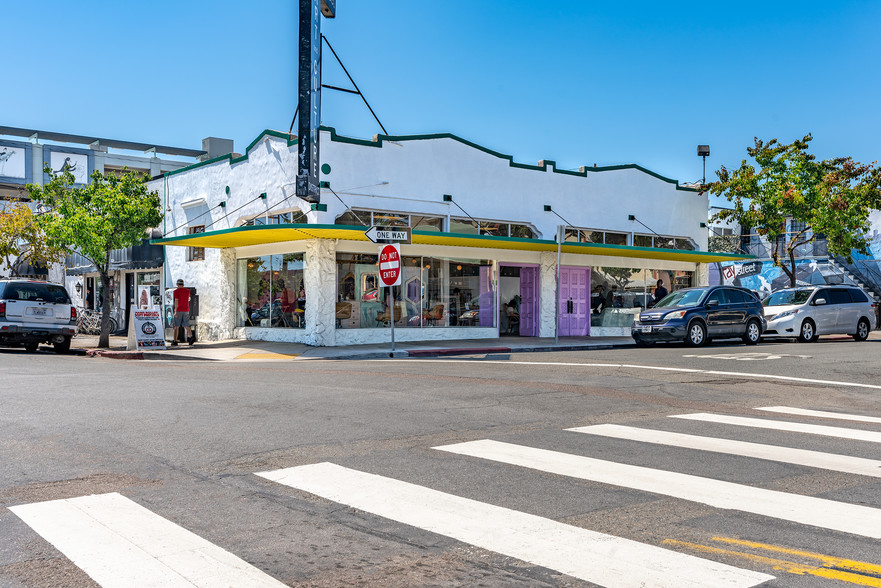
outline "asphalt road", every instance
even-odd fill
[[[147,586],[151,569],[125,559],[133,552],[199,585],[222,567],[208,549],[221,550],[263,579],[291,586],[530,586],[719,585],[732,574],[729,585],[798,586],[881,586],[881,463],[841,458],[879,459],[881,432],[881,341],[822,340],[814,344],[712,345],[696,350],[674,345],[640,349],[366,361],[139,362],[0,350],[0,587],[138,585],[122,578],[136,569]],[[139,547],[118,553],[76,525],[83,512],[104,520],[97,527]],[[187,530],[207,546],[200,550],[171,549],[173,528]],[[857,420],[759,410],[766,406],[853,414]],[[151,553],[140,516],[155,522],[161,554]],[[670,418],[692,414],[763,419],[767,427],[706,417]],[[203,556],[191,577],[177,568],[196,550]],[[689,438],[665,434],[699,435],[698,448],[669,445]],[[654,442],[626,437],[641,431],[653,431]],[[779,457],[779,447],[814,452]],[[567,429],[620,424],[579,433]],[[817,453],[837,455],[816,466]],[[97,495],[87,508],[82,497]]]

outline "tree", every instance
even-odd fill
[[[66,170],[56,176],[48,166],[44,170],[52,179],[43,186],[27,185],[30,197],[46,206],[48,211],[38,217],[38,223],[52,242],[78,253],[94,264],[100,275],[104,293],[99,347],[109,347],[110,307],[110,251],[138,245],[144,238],[147,229],[158,226],[162,218],[158,193],[148,191],[144,182],[147,176],[127,171],[120,175],[105,176],[97,171],[93,173],[87,186],[72,186],[75,177]]]
[[[61,261],[66,253],[63,249],[53,246],[39,226],[30,207],[25,202],[17,202],[0,213],[0,254],[12,276],[15,275],[16,261],[20,260],[26,254],[33,265],[39,264],[47,265]]]
[[[775,138],[766,143],[756,138],[754,147],[748,147],[747,152],[756,162],[758,169],[744,159],[738,169],[730,171],[723,166],[716,173],[719,179],[707,187],[711,193],[728,199],[735,207],[715,214],[712,220],[733,220],[767,238],[771,245],[773,262],[789,277],[791,286],[796,286],[795,267],[796,248],[816,240],[818,234],[825,235],[829,253],[852,261],[852,251],[867,253],[867,237],[870,226],[868,218],[871,210],[881,208],[881,170],[871,165],[864,165],[846,157],[817,161],[807,150],[813,136],[809,135],[790,144],[780,144]],[[786,220],[794,221],[794,229],[787,231]]]
[[[601,267],[601,272],[608,278],[609,278],[623,291],[632,280],[631,278],[642,270],[637,269],[614,267]]]

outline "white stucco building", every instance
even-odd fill
[[[452,135],[379,136],[370,141],[341,137],[333,129],[321,128],[321,205],[311,205],[295,197],[297,145],[284,133],[265,131],[239,156],[224,156],[166,173],[150,185],[161,194],[166,211],[161,244],[166,246],[165,285],[182,277],[199,295],[198,335],[203,339],[243,338],[292,341],[329,346],[388,341],[390,321],[394,320],[396,341],[499,337],[501,332],[540,337],[629,334],[629,326],[659,279],[669,290],[707,282],[706,262],[740,258],[707,252],[707,196],[636,165],[558,170],[551,160],[530,166]],[[378,289],[378,247],[363,234],[372,225],[410,227],[413,243],[401,246],[403,281],[392,297],[387,288]],[[558,272],[557,228],[564,231]],[[609,295],[590,294],[602,284]]]

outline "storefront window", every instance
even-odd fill
[[[654,290],[659,279],[664,287],[669,292],[682,288],[691,286],[694,272],[671,270],[649,270],[619,267],[596,267],[591,269],[591,327],[629,327],[637,315],[645,308],[651,307],[654,301]]]
[[[605,243],[615,245],[627,245],[627,234],[623,233],[605,232]]]
[[[348,210],[338,217],[335,222],[339,225],[364,226],[372,226],[372,222],[371,213],[367,211],[360,211]]]
[[[159,272],[152,272],[148,273],[137,273],[137,286],[149,286],[149,298],[148,302],[150,306],[157,307],[161,306],[161,296],[160,287],[161,285]],[[136,303],[141,308],[142,302],[139,298]],[[142,289],[138,288],[136,295],[138,295]]]
[[[336,315],[338,329],[387,327],[393,319],[397,328],[423,328],[445,326],[495,326],[495,298],[492,279],[492,262],[485,260],[446,259],[423,257],[403,257],[402,262],[402,284],[394,288],[395,302],[391,302],[391,288],[380,287],[376,255],[338,253],[337,258],[337,292]]]
[[[412,230],[427,231],[434,231],[441,232],[443,229],[443,219],[439,217],[422,216],[416,215],[411,215],[410,220]]]
[[[237,309],[237,326],[277,327],[282,328],[305,328],[305,316],[306,294],[303,278],[304,263],[302,254],[282,254],[243,259],[238,260]]]
[[[651,248],[653,245],[653,240],[652,236],[648,235],[638,235],[634,235],[634,246]]]
[[[462,219],[450,218],[450,233],[469,234],[479,234],[479,226],[477,222],[469,219]]]

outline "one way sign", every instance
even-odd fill
[[[402,228],[397,227],[393,228],[387,227],[373,226],[365,232],[365,236],[374,243],[398,243],[411,244],[411,231],[410,227]]]

